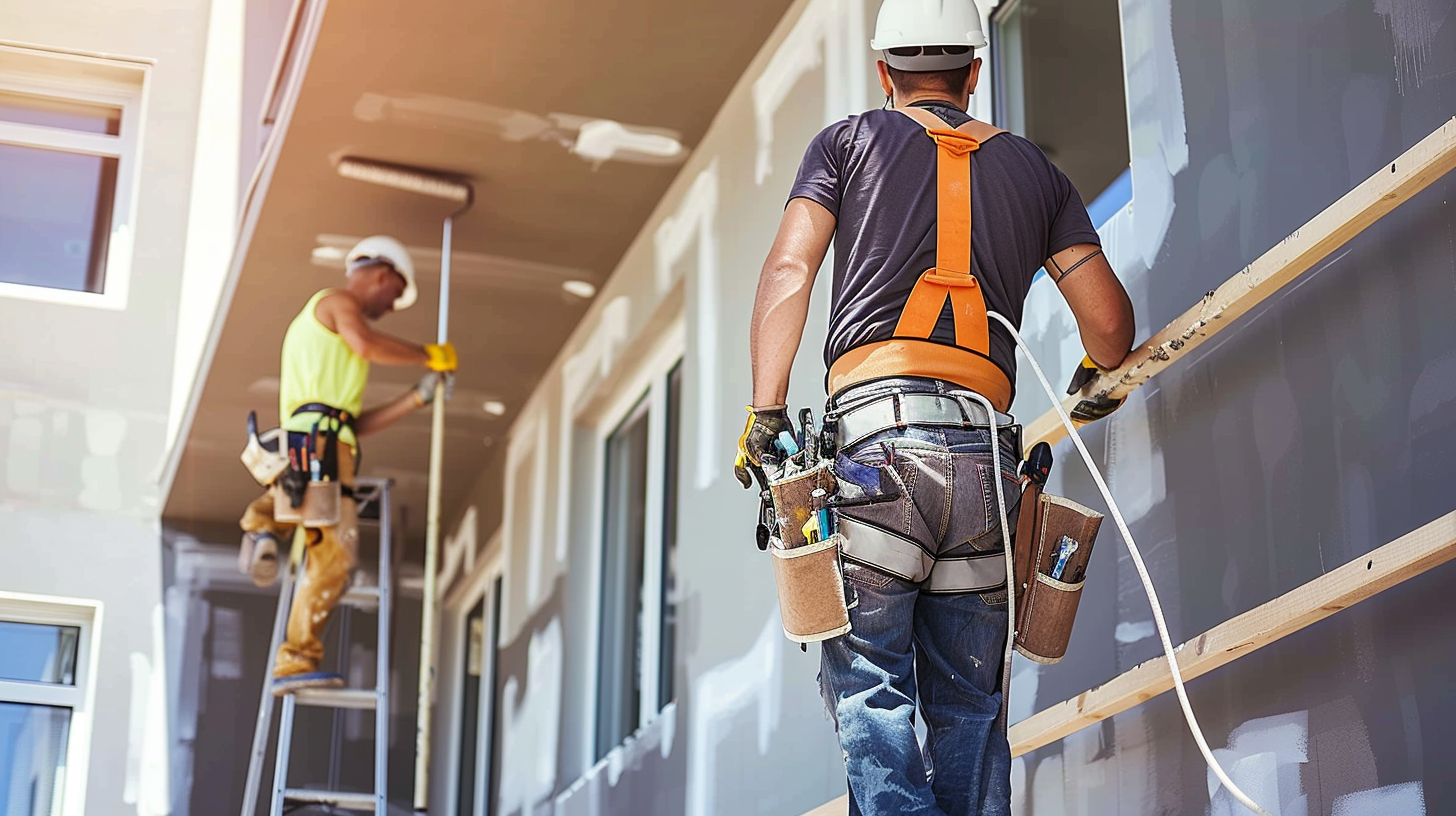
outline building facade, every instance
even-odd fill
[[[233,514],[253,487],[233,460],[242,414],[276,399],[277,341],[298,302],[338,279],[342,250],[357,236],[393,231],[422,259],[422,303],[437,297],[439,212],[340,181],[329,164],[343,154],[458,171],[478,181],[477,210],[460,222],[453,324],[467,366],[452,410],[429,794],[432,814],[761,814],[800,816],[844,794],[843,763],[816,684],[817,658],[782,637],[768,558],[751,544],[756,500],[729,472],[750,386],[747,327],[757,278],[805,145],[826,124],[881,103],[869,42],[875,0],[747,1],[715,18],[717,3],[616,11],[634,25],[552,1],[502,17],[464,4],[295,3],[292,10],[215,1],[156,10],[135,38],[113,43],[120,22],[97,16],[78,39],[75,9],[46,23],[3,17],[5,35],[53,46],[0,48],[0,103],[23,90],[2,83],[59,48],[140,56],[105,63],[111,96],[77,98],[123,112],[67,139],[116,190],[103,276],[97,240],[59,244],[74,294],[8,299],[33,280],[0,281],[2,331],[37,352],[0,358],[0,440],[8,436],[0,508],[4,552],[29,553],[1,573],[0,627],[39,624],[77,658],[19,692],[0,680],[0,705],[30,740],[0,760],[31,813],[216,813],[238,808],[274,600],[232,576]],[[1456,87],[1456,26],[1442,1],[1004,0],[983,5],[991,41],[972,113],[1035,140],[1080,188],[1148,337],[1449,120]],[[1342,247],[1085,434],[1146,553],[1177,643],[1284,595],[1453,510],[1444,464],[1456,451],[1456,335],[1450,182],[1444,179]],[[1241,786],[1279,814],[1439,814],[1454,811],[1445,679],[1456,655],[1442,631],[1453,573],[1438,567],[1189,684],[1210,741]],[[1017,814],[1235,814],[1237,806],[1211,780],[1168,694],[1016,758]],[[1011,712],[1017,722],[1116,678],[1162,653],[1135,572],[1110,527],[1095,554],[1071,652],[1055,667],[1016,661]],[[369,452],[364,473],[395,478],[407,505],[404,609],[397,618],[390,800],[407,813],[412,782],[424,423],[414,421]],[[307,721],[293,770],[309,784],[367,785],[367,715]],[[1065,382],[1081,353],[1069,311],[1045,278],[1033,286],[1023,330],[1052,382]],[[821,272],[789,398],[794,406],[821,406],[828,271]],[[209,80],[238,90],[237,147],[203,137]],[[1098,507],[1091,481],[1062,442],[1052,488]],[[335,651],[352,666],[372,665],[373,630],[351,621]],[[618,120],[641,123],[636,158],[589,144]],[[1049,406],[1024,369],[1014,413],[1030,422]],[[35,122],[0,119],[0,145],[33,149]],[[431,335],[434,317],[421,308],[385,326],[417,340]],[[189,261],[217,243],[232,259],[194,277]],[[670,44],[628,37],[674,12]],[[132,104],[145,105],[146,132],[130,136]],[[65,331],[80,314],[107,336]],[[409,387],[386,371],[373,388]]]
[[[0,383],[0,687],[0,812],[17,816],[172,813],[171,698],[179,663],[168,652],[162,540],[163,466],[170,441],[174,391],[189,394],[198,364],[197,343],[187,333],[210,326],[236,230],[235,217],[268,133],[257,114],[277,58],[289,3],[195,0],[129,5],[67,1],[0,8]]]

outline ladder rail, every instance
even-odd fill
[[[376,816],[387,815],[387,798],[390,698],[391,620],[393,597],[393,509],[391,499],[392,481],[385,479],[359,479],[356,485],[358,510],[378,502],[379,556],[378,587],[352,590],[341,601],[356,596],[351,606],[368,606],[377,599],[378,626],[375,687],[371,690],[306,691],[285,695],[279,720],[271,801],[269,815],[283,816],[285,804],[290,801],[333,804],[337,806],[366,808],[369,802]],[[370,793],[303,790],[291,790],[286,786],[296,713],[298,705],[375,710],[375,743],[374,790]],[[250,760],[241,816],[255,816],[276,699],[272,694],[271,673],[266,670]],[[269,667],[283,642],[299,571],[303,569],[303,560],[296,566],[290,564],[284,571],[268,660]],[[335,776],[337,753],[330,766],[331,777]],[[337,727],[332,747],[338,751]],[[331,778],[331,788],[338,780]]]
[[[375,776],[376,816],[386,816],[387,806],[388,757],[389,744],[388,728],[391,711],[390,679],[392,604],[393,596],[392,551],[393,537],[391,490],[390,482],[386,481],[380,485],[379,570],[379,593],[377,650],[375,728]]]
[[[280,599],[277,610],[265,668],[259,710],[256,722],[241,812],[241,816],[255,816],[263,768],[267,752],[267,742],[271,727],[272,715],[276,699],[271,692],[269,667],[284,638],[294,580],[294,571],[291,565],[284,568],[280,588]]]

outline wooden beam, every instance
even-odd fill
[[[1121,399],[1186,356],[1205,341],[1234,323],[1237,319],[1318,264],[1365,229],[1456,167],[1456,117],[1447,123],[1360,184],[1204,298],[1132,352],[1121,367],[1100,376],[1079,395],[1067,399],[1062,405],[1069,411],[1087,395]],[[1026,448],[1040,441],[1054,443],[1065,437],[1065,430],[1055,411],[1049,411],[1026,427]]]
[[[1456,512],[1453,512],[1311,581],[1293,591],[1223,623],[1177,648],[1178,663],[1186,680],[1197,678],[1416,576],[1456,558]],[[1171,690],[1173,685],[1166,659],[1160,654],[1103,684],[1015,724],[1009,732],[1013,757],[1041,748]],[[843,816],[847,809],[847,797],[841,797],[803,816]]]
[[[1196,678],[1311,625],[1409,579],[1456,558],[1456,512],[1453,512],[1311,581],[1286,594],[1212,628],[1178,648],[1178,664],[1186,680]],[[1165,658],[1160,654],[1102,685],[1042,711],[1014,725],[1011,730],[1012,754],[1018,756],[1057,741],[1069,735],[1173,689],[1171,674]]]

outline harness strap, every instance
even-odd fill
[[[971,271],[972,249],[971,243],[972,225],[971,154],[980,148],[980,141],[965,130],[948,128],[936,115],[922,109],[907,108],[900,111],[925,127],[927,134],[937,144],[937,254],[935,267],[922,274],[912,290],[896,327],[895,336],[929,340],[943,311],[946,300],[950,298],[957,346],[989,356],[989,328],[984,295]],[[968,128],[977,124],[973,122],[961,127]]]

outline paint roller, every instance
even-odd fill
[[[414,809],[421,814],[428,809],[428,794],[431,705],[434,694],[435,621],[438,596],[437,576],[440,533],[440,505],[443,459],[445,384],[442,377],[436,384],[436,392],[432,407],[424,578],[424,596],[421,627],[420,676],[419,684]],[[443,220],[440,293],[437,342],[444,345],[448,339],[449,304],[453,221],[471,208],[474,196],[473,185],[458,176],[395,164],[345,156],[337,163],[337,172],[344,178],[453,202],[460,206]]]

